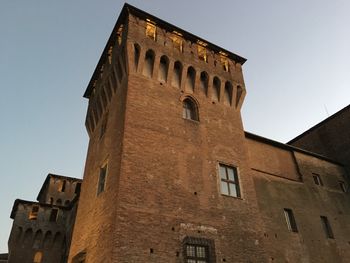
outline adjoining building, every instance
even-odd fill
[[[60,197],[62,190],[53,195],[50,189],[59,189],[54,176],[40,192],[38,197],[39,203],[17,200],[13,209],[14,227],[24,237],[19,239],[26,245],[26,233],[30,232],[30,262],[65,262],[69,246],[68,263],[117,263],[161,262],[173,263],[266,262],[347,262],[350,257],[350,196],[347,190],[349,183],[344,163],[333,155],[280,143],[244,131],[240,112],[246,93],[242,67],[246,59],[181,29],[130,5],[125,4],[84,94],[89,101],[86,118],[86,127],[90,138],[77,212],[70,212],[77,203],[75,196]],[[55,224],[55,229],[38,229],[29,217],[36,216],[38,225],[47,225],[38,221],[50,219],[53,209],[59,209],[63,216],[62,228]],[[24,248],[16,242],[17,231],[13,231],[9,240],[10,262],[23,262],[19,252],[17,261],[10,261],[14,250]],[[51,230],[51,242],[54,256],[45,257],[45,235]],[[79,188],[77,179],[72,180],[73,189]],[[59,241],[55,241],[57,232],[61,233]],[[30,226],[17,225],[17,220]],[[37,245],[44,244],[44,253]],[[38,235],[44,243],[36,242]],[[337,132],[347,134],[350,129]],[[43,254],[35,258],[37,252]]]
[[[49,174],[46,179],[38,195],[36,202],[17,199],[14,204],[11,214],[13,220],[13,224],[8,243],[9,251],[8,263],[24,263],[28,262],[41,263],[39,262],[59,263],[66,262],[69,250],[79,196],[82,179],[74,178],[52,174]]]

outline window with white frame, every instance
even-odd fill
[[[219,164],[220,185],[221,193],[221,194],[230,196],[235,197],[241,197],[239,182],[237,168],[235,167],[222,164]]]

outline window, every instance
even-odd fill
[[[41,263],[42,261],[42,257],[43,255],[41,251],[37,251],[34,256],[33,263]]]
[[[202,73],[201,71],[200,79],[200,83],[201,89],[206,96],[207,96],[208,84],[208,82],[209,78],[207,73],[203,71]]]
[[[143,71],[143,75],[151,78],[153,74],[154,61],[155,55],[153,50],[148,50],[145,55],[145,59]]]
[[[213,82],[213,83],[212,100],[215,101],[219,101],[220,97],[220,92],[221,82],[219,78],[218,77],[214,77]]]
[[[156,26],[153,24],[149,22],[147,22],[146,25],[146,36],[154,40],[156,40]]]
[[[38,215],[39,210],[39,206],[38,205],[34,205],[33,204],[32,209],[29,215],[29,219],[32,220],[36,220]]]
[[[225,84],[224,97],[224,103],[228,105],[232,105],[232,93],[233,89],[232,85],[228,80]]]
[[[61,192],[65,192],[66,188],[66,182],[64,179],[62,182],[61,180],[59,186],[58,191]]]
[[[313,174],[314,183],[317,185],[323,186],[323,183],[321,179],[320,175],[316,174]]]
[[[105,184],[107,173],[107,164],[104,165],[104,166],[100,168],[100,172],[98,182],[97,196],[98,195],[102,192],[103,192],[105,188]]]
[[[325,216],[320,216],[322,225],[325,232],[327,238],[329,238],[333,239],[334,237],[330,224],[327,217]]]
[[[81,183],[77,183],[75,189],[75,194],[80,194],[81,188]]]
[[[206,246],[200,245],[189,244],[187,245],[186,246],[186,263],[204,263],[209,262],[208,255],[208,250]]]
[[[183,35],[175,31],[172,32],[174,33],[171,38],[173,43],[173,46],[181,52],[183,51],[183,41],[181,36]]]
[[[183,118],[186,119],[198,121],[199,120],[198,116],[197,109],[195,102],[191,99],[189,98],[185,98],[187,99],[183,100]]]
[[[140,51],[141,49],[139,45],[135,43],[134,46],[134,64],[135,72],[137,72],[138,64],[140,55]]]
[[[158,80],[161,81],[165,82],[167,81],[168,69],[169,65],[169,61],[167,57],[163,55],[160,59],[159,70],[158,76]]]
[[[55,209],[55,208],[51,210],[49,221],[52,222],[56,222],[58,214],[58,209]]]
[[[208,62],[207,57],[207,52],[205,47],[201,45],[198,45],[197,47],[198,57],[199,59],[205,61],[203,62]]]
[[[186,90],[191,93],[195,92],[194,91],[195,81],[196,72],[195,69],[191,66],[190,66],[187,71],[187,77],[186,86]]]
[[[285,208],[284,211],[284,215],[286,220],[287,226],[289,231],[294,232],[298,232],[297,226],[296,223],[293,212],[291,209]]]
[[[224,195],[226,195],[234,197],[240,197],[240,189],[238,179],[237,168],[221,164],[219,164],[220,181],[221,193]]]
[[[172,81],[172,86],[177,87],[175,88],[180,88],[181,86],[182,70],[182,66],[181,62],[177,61],[174,64],[173,74]]]
[[[344,181],[339,181],[339,185],[341,189],[344,193],[348,191],[346,191],[346,186]]]
[[[220,59],[221,65],[222,63],[223,69],[224,71],[229,72],[229,65],[228,58],[224,56],[221,56]]]
[[[215,262],[215,248],[214,241],[209,239],[200,238],[194,237],[185,237],[183,241],[183,250],[184,262],[187,263],[204,263]]]

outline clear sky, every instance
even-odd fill
[[[116,0],[31,0],[0,0],[0,124],[0,164],[1,187],[0,196],[0,252],[7,252],[7,241],[12,222],[9,217],[15,198],[34,200],[48,172],[82,178],[88,140],[84,125],[87,102],[82,96],[124,2]],[[220,1],[204,0],[199,1],[130,0],[129,3],[175,25],[248,59],[243,68],[248,93],[242,111],[245,130],[282,142],[286,142],[310,127],[349,104],[350,98],[350,1],[346,0],[224,0]]]

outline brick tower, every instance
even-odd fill
[[[68,262],[126,262],[259,262],[264,261],[257,202],[248,161],[248,155],[240,110],[246,93],[242,70],[245,59],[127,4],[125,4],[84,95],[89,101],[86,120],[86,126],[90,138],[80,200]]]

